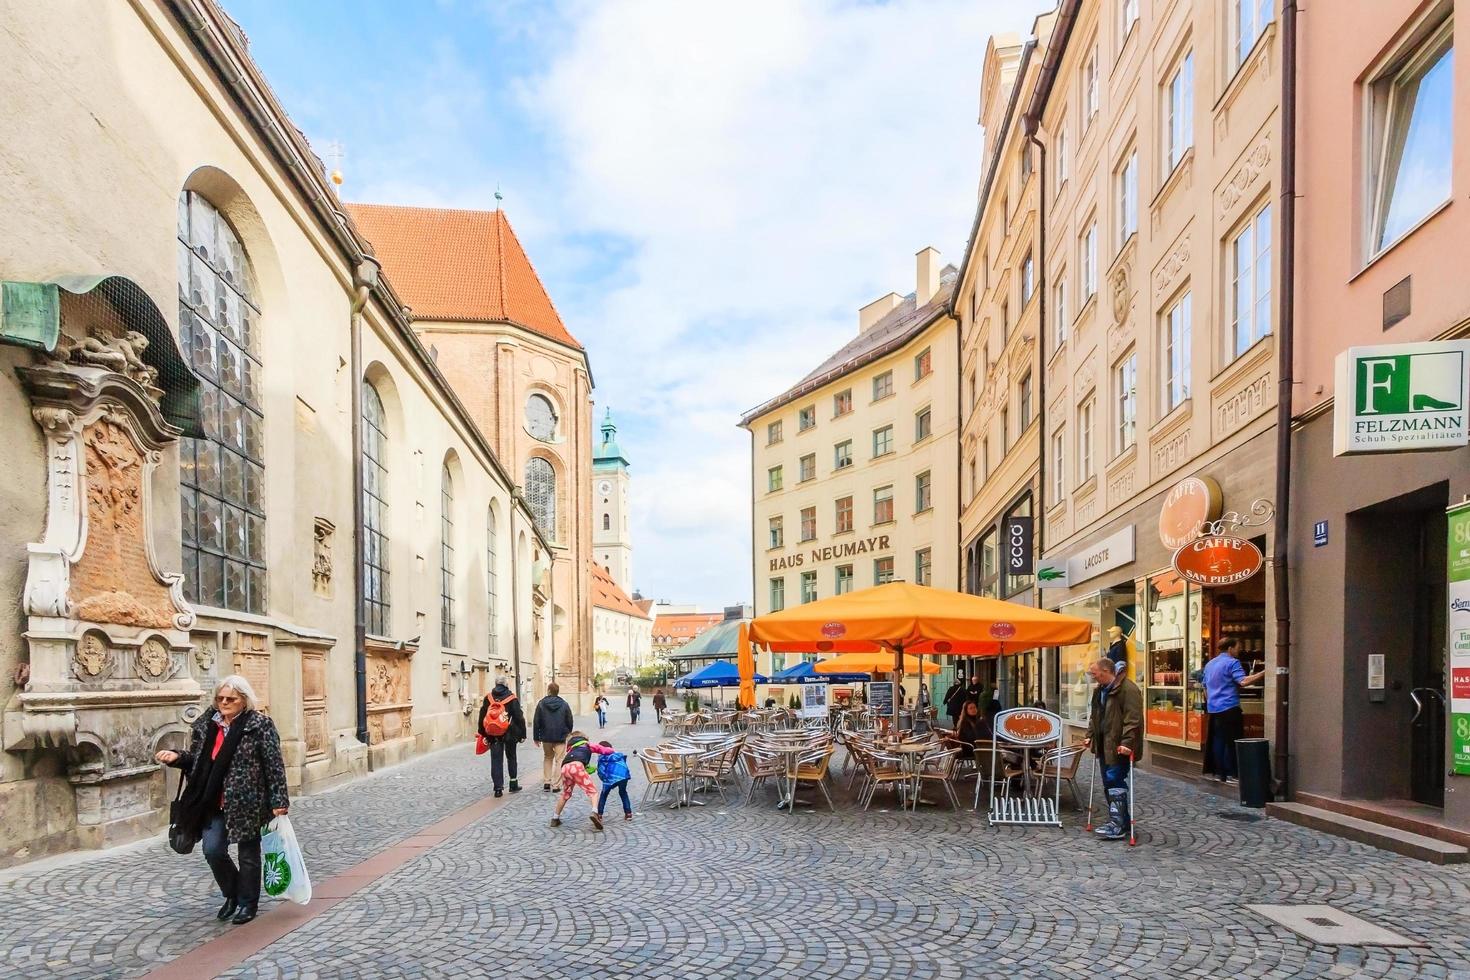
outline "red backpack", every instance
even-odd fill
[[[484,732],[487,736],[496,737],[505,735],[509,731],[512,721],[506,707],[517,697],[513,694],[502,701],[486,694],[487,708],[483,725]]]

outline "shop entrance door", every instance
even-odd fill
[[[1445,686],[1445,634],[1447,535],[1445,514],[1442,508],[1422,513],[1416,523],[1418,557],[1413,596],[1412,681],[1410,696],[1415,712],[1411,720],[1411,793],[1416,802],[1443,808],[1444,803],[1446,719]]]

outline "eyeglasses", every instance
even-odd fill
[[[214,703],[221,704],[239,703],[242,699],[237,696],[222,696],[216,696]]]

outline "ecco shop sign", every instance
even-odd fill
[[[1470,444],[1470,340],[1350,348],[1337,356],[1335,365],[1334,455],[1452,449]]]
[[[1031,573],[1033,557],[1033,527],[1032,518],[1028,516],[1009,517],[1003,524],[1005,539],[1005,558],[1007,570],[1011,575],[1026,575]]]

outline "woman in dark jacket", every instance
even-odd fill
[[[974,745],[976,741],[986,741],[992,738],[992,730],[986,717],[980,714],[976,701],[968,701],[964,704],[955,737],[961,744],[961,757],[967,759],[974,757]]]
[[[180,827],[199,836],[207,862],[225,899],[216,916],[240,925],[256,918],[261,882],[261,827],[274,816],[286,815],[289,805],[287,782],[278,733],[270,718],[256,710],[256,696],[249,682],[235,674],[220,681],[215,690],[214,711],[207,710],[193,726],[189,748],[184,752],[160,750],[155,761],[183,770],[187,775]],[[238,844],[239,868],[229,857],[229,844]]]

